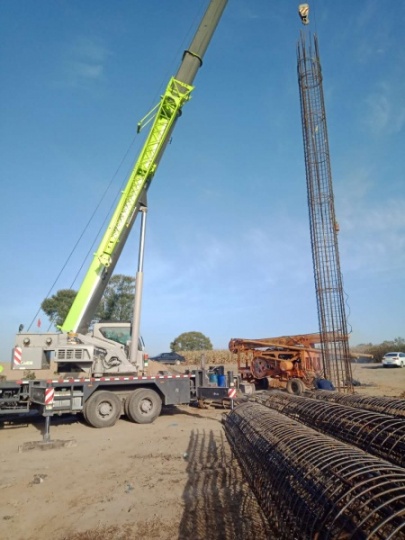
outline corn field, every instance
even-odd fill
[[[236,363],[236,356],[229,351],[225,349],[221,350],[193,351],[180,351],[180,354],[185,357],[186,361],[186,365],[195,366],[200,365],[202,356],[205,355],[205,363],[207,367],[211,365],[232,364]]]

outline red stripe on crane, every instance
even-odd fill
[[[46,388],[45,391],[45,405],[50,405],[52,404],[54,400],[55,390],[54,388]]]
[[[14,350],[13,360],[14,364],[19,365],[21,365],[22,359],[22,349],[19,347],[15,347]]]
[[[229,388],[228,391],[228,396],[229,398],[234,399],[236,396],[236,389],[234,388]]]

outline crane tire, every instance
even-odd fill
[[[295,378],[293,378],[288,380],[287,385],[287,392],[294,395],[301,396],[305,391],[305,386],[301,379]]]
[[[125,416],[132,421],[133,421],[130,416],[131,412],[130,414],[129,406],[130,400],[133,395],[138,393],[143,392],[144,388],[140,387],[130,392],[127,396],[124,402],[124,412]]]
[[[132,392],[126,401],[125,408],[126,414],[131,421],[136,423],[143,424],[152,423],[160,414],[162,407],[162,402],[161,398],[156,391],[146,388],[141,388]]]
[[[108,391],[96,391],[87,401],[84,406],[83,415],[86,421],[93,427],[97,428],[112,427],[117,421],[121,414],[122,404],[120,398],[112,392]]]

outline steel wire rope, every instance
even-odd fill
[[[118,191],[117,192],[99,228],[89,249],[83,259],[82,263],[77,272],[71,284],[70,288],[74,288],[73,287],[86,261],[87,260],[103,230],[105,230],[105,225],[107,221],[110,217],[113,211],[116,206],[116,203],[124,187],[127,180],[128,175],[133,165],[130,165]],[[135,135],[127,151],[122,159],[120,164],[115,174],[114,173],[113,181],[116,176],[123,163],[126,159],[128,155],[130,150],[134,144],[137,135]],[[108,187],[109,190],[111,182]],[[97,208],[98,210],[99,204]]]
[[[84,235],[87,231],[112,185],[123,163],[126,159],[134,143],[136,136],[132,140],[129,146],[115,172],[112,176],[108,184],[95,207],[83,229],[76,241],[51,286],[46,295],[45,299],[49,298],[49,297],[60,278],[63,272],[70,261]],[[27,329],[29,330],[38,316],[42,309],[40,306]],[[85,258],[70,287],[72,288],[77,277],[84,264],[89,252],[85,255]],[[51,320],[48,331],[54,323]],[[99,234],[98,232],[92,246],[92,248]]]
[[[116,203],[121,192],[127,181],[128,177],[136,162],[135,159],[133,163],[129,168],[125,176],[120,188],[109,209],[95,236],[93,242],[85,256],[82,263],[73,280],[70,288],[72,288],[78,277],[84,265],[95,245],[108,219],[116,205]],[[200,13],[202,10],[200,7],[200,12],[195,15],[194,19],[190,24],[186,34],[179,45],[169,65],[175,65],[175,58],[178,58],[179,52],[184,46],[184,44],[189,37],[196,22],[199,18]],[[173,69],[169,67],[166,71],[165,75],[162,75],[159,87],[152,97],[148,108],[151,109],[158,100],[158,96],[162,93],[165,83]],[[129,152],[133,145],[136,138],[136,135],[135,135],[118,168],[113,178],[114,179],[123,163],[127,158]],[[111,183],[109,185],[110,188]]]
[[[47,300],[54,289],[67,265],[70,261],[78,246],[93,220],[111,186],[134,144],[137,133],[133,138],[110,181],[95,207],[89,219],[83,229],[53,282],[46,295]],[[111,214],[119,195],[120,191],[118,192],[97,232],[89,249],[84,257],[80,266],[71,284],[70,288],[72,289],[81,271],[100,235],[108,218]],[[200,14],[202,13],[203,5],[201,4],[190,25],[175,54],[178,59],[179,50],[184,47],[184,44],[190,35],[192,30],[195,26]],[[151,100],[151,108],[157,100],[157,97],[164,86],[165,77],[163,75],[159,88],[155,93]],[[28,327],[29,331],[42,310],[41,304],[40,306],[32,319]],[[49,331],[55,322],[51,320],[47,330]],[[166,79],[170,70],[169,67],[166,72]],[[121,191],[126,180],[121,183]],[[174,65],[174,59],[170,63]]]

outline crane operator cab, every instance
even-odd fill
[[[131,323],[109,322],[95,323],[89,333],[85,334],[71,333],[19,334],[13,354],[13,369],[50,369],[51,359],[56,363],[57,373],[74,373],[78,376],[100,376],[110,374],[130,374],[143,373],[147,356],[145,352],[145,347],[142,337],[138,341],[138,348],[135,358],[130,358],[131,344]]]

